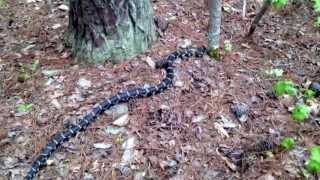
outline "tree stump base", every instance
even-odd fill
[[[83,60],[88,62],[103,63],[109,60],[114,63],[118,63],[125,59],[133,58],[135,56],[145,51],[157,38],[156,29],[153,18],[153,9],[149,0],[70,0],[69,27],[67,38],[68,44],[71,44],[73,55],[77,60]]]

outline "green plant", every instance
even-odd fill
[[[310,151],[310,157],[308,161],[307,162],[307,167],[308,171],[312,172],[316,172],[316,173],[320,172],[320,146],[318,145],[313,147],[312,147]]]
[[[273,87],[273,89],[277,97],[284,96],[282,95],[287,94],[291,96],[295,96],[297,93],[297,89],[295,87],[294,83],[292,81],[288,80],[280,80],[282,81],[278,81]]]
[[[317,18],[316,16],[315,25],[315,26],[320,27],[320,16],[318,16]]]
[[[230,53],[232,51],[233,47],[232,43],[230,41],[226,40],[224,43],[224,50],[228,53]]]
[[[316,92],[312,90],[308,89],[306,91],[305,89],[304,96],[306,99],[314,98],[316,96]]]
[[[34,76],[37,72],[37,71],[39,68],[40,61],[38,60],[33,60],[33,64],[32,62],[31,67],[24,64],[20,64],[20,68],[18,77],[18,81],[20,82],[24,82]]]
[[[20,112],[26,112],[30,110],[33,106],[33,104],[31,103],[23,103],[25,104],[21,104],[17,105],[17,111]]]
[[[314,10],[316,13],[320,13],[320,0],[312,0],[314,1],[314,5],[313,8],[314,6]],[[319,28],[320,24],[320,14],[317,18],[316,16],[315,25],[316,26],[318,26]]]
[[[208,54],[210,57],[215,59],[218,60],[220,59],[220,52],[219,48],[211,48],[210,50],[209,48]]]
[[[293,138],[289,137],[285,137],[283,140],[282,138],[281,145],[284,149],[289,150],[293,148],[295,144],[295,142]]]
[[[282,8],[288,4],[288,0],[272,0],[272,5],[277,8]]]
[[[313,0],[314,2],[314,8],[315,12],[320,13],[320,0]]]
[[[292,114],[291,114],[293,119],[297,121],[301,122],[308,118],[309,118],[310,112],[311,114],[311,110],[310,107],[307,106],[303,104],[299,104],[295,106],[292,112]]]
[[[29,79],[30,77],[29,73],[27,72],[26,67],[22,64],[21,63],[19,72],[18,76],[18,80],[19,82],[23,82]]]

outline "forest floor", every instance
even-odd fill
[[[97,122],[62,146],[48,161],[49,165],[40,171],[38,179],[167,179],[175,180],[198,179],[302,179],[309,175],[304,170],[310,147],[320,143],[319,117],[312,115],[307,121],[299,123],[293,120],[288,109],[294,105],[296,99],[290,98],[277,99],[270,95],[274,83],[279,79],[290,79],[301,88],[309,81],[320,82],[320,30],[313,25],[312,5],[307,3],[300,6],[290,6],[282,10],[272,10],[264,16],[251,39],[244,38],[258,7],[255,1],[248,1],[247,18],[242,18],[242,1],[228,0],[223,2],[223,12],[221,36],[221,47],[224,41],[229,40],[233,46],[232,52],[223,52],[220,62],[207,57],[182,61],[177,65],[175,85],[160,95],[132,101],[116,108],[98,118]],[[15,0],[2,3],[0,13],[0,105],[0,179],[21,179],[34,159],[53,134],[59,131],[92,108],[94,104],[122,90],[146,84],[157,84],[164,76],[164,71],[151,69],[145,59],[157,61],[176,49],[179,43],[185,39],[191,40],[194,46],[206,45],[209,11],[202,1],[186,0],[165,0],[152,2],[157,15],[169,21],[169,27],[159,40],[145,53],[131,60],[119,64],[91,65],[75,62],[70,56],[70,51],[63,46],[63,36],[67,30],[68,14],[62,1],[53,1],[53,12],[49,13],[48,9],[43,0]],[[285,150],[279,147],[279,141],[284,137],[293,137],[297,143],[292,150]],[[283,77],[271,77],[266,74],[266,70],[277,69],[284,70]],[[235,116],[233,110],[240,107],[247,109],[240,119]],[[121,166],[122,158],[130,158],[130,165]],[[131,150],[122,147],[124,142],[133,143]],[[116,119],[122,122],[119,127],[113,124]],[[310,175],[310,179],[320,178],[317,174]],[[116,113],[121,110],[125,115]],[[26,79],[22,77],[27,75],[31,76]],[[317,99],[313,102],[317,105]]]

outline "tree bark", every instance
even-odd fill
[[[156,30],[153,18],[153,9],[149,0],[70,0],[69,22],[68,39],[68,43],[71,45],[73,54],[76,59],[97,63],[102,63],[110,60],[115,63],[118,63],[125,59],[131,58],[143,52],[157,39]]]
[[[209,53],[210,57],[214,58],[219,59],[220,54],[219,49],[220,34],[221,18],[221,0],[209,0],[208,4],[209,4],[210,17],[209,26],[208,41],[208,45]]]

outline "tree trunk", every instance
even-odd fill
[[[72,52],[76,59],[97,63],[102,63],[108,60],[110,60],[115,63],[121,62],[124,59],[131,58],[145,51],[156,39],[156,30],[153,18],[153,9],[149,0],[70,0],[69,24],[68,41],[72,48]]]
[[[208,4],[209,4],[210,17],[209,26],[210,26],[208,36],[208,48],[210,57],[217,59],[219,59],[220,55],[219,48],[220,35],[221,17],[221,0],[209,0]]]

